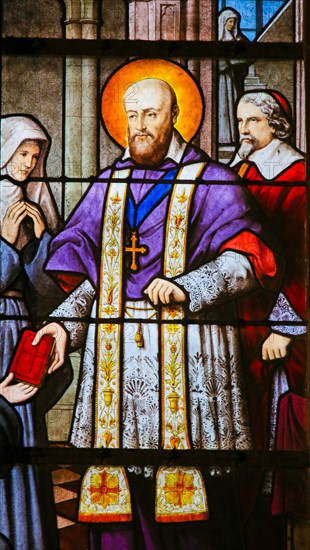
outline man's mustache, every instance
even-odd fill
[[[257,144],[258,142],[258,140],[253,136],[249,134],[240,134],[240,136],[239,140],[240,144],[244,141],[246,140],[254,144]]]
[[[138,137],[144,137],[148,136],[152,138],[154,138],[154,136],[151,132],[147,131],[149,132],[135,132],[134,134],[130,135],[129,141],[131,142],[135,140]]]

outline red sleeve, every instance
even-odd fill
[[[55,272],[51,272],[52,276],[54,277],[56,281],[63,290],[68,293],[72,292],[84,279],[85,278],[82,274],[67,273]]]
[[[225,250],[234,250],[247,255],[254,269],[256,276],[262,287],[268,290],[277,290],[279,285],[279,277],[282,273],[282,265],[280,270],[278,259],[273,251],[266,245],[254,234],[248,231],[244,231],[235,237],[225,242],[219,251],[222,252]]]

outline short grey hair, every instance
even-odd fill
[[[275,130],[275,136],[283,141],[288,140],[293,131],[293,125],[290,116],[285,113],[275,99],[269,94],[265,92],[257,92],[253,93],[249,92],[240,97],[239,103],[251,103],[260,108],[260,109],[268,121],[269,125]]]

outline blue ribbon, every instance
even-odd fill
[[[161,201],[164,197],[168,195],[172,187],[173,183],[168,183],[164,184],[160,183],[155,185],[151,190],[140,203],[139,206],[135,204],[131,195],[128,200],[126,215],[131,229],[135,229],[139,227],[144,220],[149,214]],[[174,181],[178,171],[178,169],[171,169],[162,179],[162,181]]]

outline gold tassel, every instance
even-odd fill
[[[135,335],[135,341],[137,345],[137,347],[142,348],[144,347],[144,341],[142,328],[142,324],[140,323],[139,322],[137,331]]]

